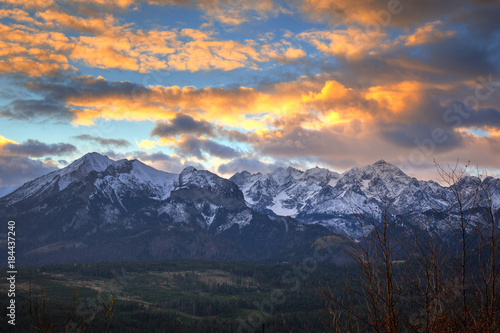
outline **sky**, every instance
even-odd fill
[[[500,175],[500,2],[490,0],[191,0],[0,0],[0,186],[15,186],[62,167],[88,152],[99,152],[113,159],[134,158],[161,170],[178,173],[189,164],[228,177],[239,171],[264,172],[289,165],[302,169],[319,166],[340,172],[383,159],[398,166],[409,175],[422,179],[432,179],[436,173],[435,164],[471,163],[495,176]]]

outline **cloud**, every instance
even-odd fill
[[[4,106],[0,106],[0,117],[19,120],[29,120],[27,121],[38,119],[62,119],[69,120],[73,118],[73,114],[64,101],[53,99],[50,95],[43,99],[17,99]]]
[[[51,144],[47,144],[37,140],[29,139],[24,142],[19,144],[8,143],[2,146],[1,153],[2,155],[11,156],[22,156],[37,157],[41,157],[49,155],[54,155],[59,156],[71,153],[75,153],[77,151],[76,147],[70,144],[63,143]]]
[[[380,47],[382,41],[386,36],[386,34],[379,31],[370,32],[366,32],[359,28],[355,27],[350,27],[343,30],[339,29],[320,31],[304,32],[297,35],[298,38],[308,42],[315,46],[320,51],[328,55],[339,56],[343,57],[348,61],[355,60],[365,55],[371,50]]]
[[[141,1],[133,0],[116,0],[112,1],[98,0],[75,0],[77,1],[65,2],[65,6],[71,7],[73,11],[93,14],[95,17],[101,13],[110,13],[118,11],[130,10],[143,2],[153,5],[161,6],[170,5],[189,7],[195,7],[202,11],[208,20],[214,20],[227,25],[238,25],[251,20],[259,20],[266,19],[270,16],[275,16],[280,13],[288,11],[278,4],[271,0],[184,0],[145,0]],[[20,6],[29,10],[42,10],[48,7],[58,7],[57,0],[51,0],[43,1],[37,0],[33,1],[29,0],[5,0],[4,2]]]
[[[206,88],[196,89],[192,87],[164,86],[151,86],[147,87],[126,81],[118,82],[112,82],[99,78],[95,78],[86,76],[60,82],[33,81],[25,86],[33,92],[45,95],[45,100],[50,102],[49,106],[59,102],[68,106],[64,109],[59,109],[61,118],[68,117],[68,109],[75,124],[91,125],[97,117],[109,120],[173,120],[179,112],[196,115],[196,119],[203,112],[205,120],[210,121],[216,120],[237,125],[251,124],[250,120],[246,119],[242,113],[253,108],[254,112],[259,113],[266,109],[271,102],[268,96],[250,88],[243,87],[231,89],[217,88]],[[3,114],[13,118],[18,117],[37,116],[37,112],[26,112],[15,104],[8,108]],[[265,100],[266,104],[259,103],[259,96]],[[58,110],[50,108],[50,112]],[[42,117],[47,116],[42,113]]]
[[[121,139],[112,139],[99,137],[86,134],[82,134],[84,135],[75,136],[76,139],[93,142],[97,143],[103,146],[122,147],[127,147],[131,145],[127,140]]]
[[[252,39],[247,39],[242,42],[229,39],[218,39],[213,30],[171,29],[159,26],[154,29],[140,29],[136,25],[124,22],[111,14],[95,15],[90,11],[75,7],[72,15],[56,6],[36,13],[35,18],[30,17],[28,12],[20,9],[0,11],[0,15],[21,22],[11,26],[0,24],[0,73],[21,75],[35,77],[64,75],[78,70],[69,62],[82,63],[87,66],[104,69],[121,69],[146,73],[159,70],[201,71],[218,70],[228,71],[239,68],[249,68],[258,69],[260,63],[276,60],[287,61],[305,57],[305,52],[286,41],[286,46],[276,42],[272,45],[263,45]],[[263,15],[274,10],[273,2],[269,0],[261,0],[250,4],[244,1],[235,1],[229,7],[237,6],[241,13],[256,12]],[[200,8],[204,8],[210,12],[224,2],[208,1],[199,3]],[[243,16],[237,18],[233,15],[230,19],[241,20]],[[127,8],[131,3],[126,1],[123,6]],[[31,10],[39,5],[26,6]],[[93,4],[104,5],[99,0]]]
[[[76,70],[69,62],[67,56],[67,51],[71,46],[68,44],[69,40],[63,33],[42,31],[21,25],[16,25],[8,26],[0,23],[0,74],[13,74],[32,77],[39,77],[44,75],[51,76],[59,75],[64,72],[73,72]]]
[[[117,153],[112,151],[108,151],[103,153],[105,155],[116,160],[121,159],[137,159],[159,170],[174,173],[180,173],[185,167],[189,166],[193,166],[198,169],[206,169],[201,163],[191,161],[187,159],[174,154],[168,155],[160,151],[152,153],[148,153],[141,151],[137,151],[122,153]]]
[[[270,16],[274,17],[281,13],[289,12],[287,10],[272,0],[195,0],[147,0],[148,3],[156,5],[172,5],[195,6],[202,11],[207,19],[217,21],[226,25],[238,25],[251,20],[261,20],[266,19]]]
[[[132,157],[140,160],[145,163],[149,164],[154,167],[160,170],[167,171],[165,172],[180,173],[185,167],[183,159],[176,155],[168,155],[161,152],[157,152],[149,154],[142,152],[132,152]]]
[[[402,36],[402,39],[405,40],[405,46],[415,46],[423,44],[431,43],[435,43],[446,38],[453,37],[456,33],[455,31],[442,31],[436,27],[442,22],[436,22],[430,23],[418,28],[412,35]]]
[[[205,139],[187,138],[179,142],[177,146],[175,147],[179,154],[186,156],[193,156],[201,160],[205,160],[204,152],[205,152],[212,156],[221,158],[225,159],[237,157],[241,155],[239,152],[231,147],[221,144],[211,140]]]
[[[440,18],[447,17],[455,11],[461,11],[472,6],[479,7],[488,7],[495,6],[494,1],[454,0],[443,0],[437,2],[433,0],[422,0],[417,2],[404,0],[375,0],[371,1],[359,0],[299,0],[299,11],[308,17],[313,20],[322,20],[336,26],[348,24],[356,24],[363,27],[367,30],[378,27],[383,28],[387,26],[400,28],[413,27],[434,21]]]
[[[243,171],[247,171],[251,173],[258,173],[256,172],[267,173],[271,172],[279,167],[284,167],[284,164],[280,163],[265,163],[261,161],[256,157],[242,157],[231,160],[227,163],[221,164],[218,168],[218,172],[222,174],[231,175]]]
[[[7,186],[17,186],[36,178],[58,169],[58,168],[51,163],[45,163],[37,160],[33,160],[29,158],[20,156],[6,156],[0,155],[0,187]]]
[[[466,127],[487,128],[493,128],[500,129],[500,111],[496,109],[490,108],[485,109],[480,109],[476,111],[469,109],[469,112],[465,113],[466,117],[462,117],[461,125]]]
[[[196,121],[190,116],[183,114],[177,114],[174,118],[167,123],[163,122],[157,123],[151,134],[153,136],[166,137],[170,137],[182,134],[195,134],[199,136],[203,135],[214,136],[214,126],[210,123],[206,121]]]

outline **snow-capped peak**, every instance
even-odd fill
[[[105,156],[95,153],[89,153],[76,160],[66,167],[52,172],[26,183],[21,186],[8,196],[10,204],[17,202],[33,195],[40,195],[56,186],[59,191],[62,191],[72,183],[85,177],[92,171],[101,172],[114,162],[114,161]]]
[[[183,170],[179,176],[179,188],[187,187],[210,188],[216,185],[219,181],[220,177],[206,170],[198,170],[192,166],[188,166]]]
[[[93,152],[87,154],[76,160],[65,168],[61,169],[59,175],[62,176],[73,172],[79,169],[81,174],[87,174],[92,171],[100,172],[105,170],[108,166],[115,162],[106,156]]]
[[[340,174],[336,173],[324,168],[315,167],[311,169],[306,170],[303,176],[304,179],[311,181],[321,186],[329,185],[333,186],[340,177]]]
[[[101,172],[105,170],[109,166],[115,162],[106,156],[94,152],[86,154],[72,163],[66,167],[62,169],[55,172],[54,175],[59,177],[58,182],[60,192],[70,184],[76,180],[86,176],[92,171]]]
[[[281,186],[285,185],[291,181],[295,180],[294,179],[286,170],[281,167],[279,167],[269,174],[263,177],[265,178],[272,183],[276,184],[277,186]]]

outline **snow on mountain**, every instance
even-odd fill
[[[334,186],[340,177],[340,174],[331,171],[323,168],[316,167],[311,169],[306,170],[303,175],[302,179],[313,182],[319,185],[319,186],[323,186],[327,185]]]
[[[301,178],[304,172],[298,169],[294,168],[290,166],[285,170],[294,178],[296,179]]]
[[[451,187],[444,187],[434,181],[421,181],[407,175],[397,167],[382,160],[370,165],[352,168],[341,174],[319,167],[302,171],[292,167],[280,168],[266,174],[258,173],[254,174],[244,171],[236,174],[228,180],[208,171],[187,167],[178,175],[157,170],[137,160],[123,160],[115,161],[96,153],[90,153],[75,161],[65,168],[40,177],[17,188],[0,188],[0,197],[3,205],[9,206],[29,198],[29,205],[40,202],[63,191],[70,192],[61,196],[70,198],[77,197],[89,204],[78,212],[81,220],[90,219],[89,215],[99,211],[109,223],[119,223],[125,213],[132,211],[150,215],[166,214],[169,221],[176,222],[192,221],[203,228],[222,232],[237,224],[241,229],[250,223],[253,210],[272,217],[281,216],[290,216],[305,224],[319,224],[327,226],[332,230],[356,237],[363,229],[357,218],[360,214],[376,217],[386,201],[390,203],[390,213],[394,215],[419,214],[430,210],[447,211],[454,200],[453,190],[458,189],[463,195],[464,208],[478,201],[486,202],[488,198],[496,207],[500,207],[500,179],[488,177],[480,184],[477,177],[467,176]],[[488,189],[489,197],[477,192],[478,183]],[[131,226],[135,220],[131,218],[126,223]],[[67,228],[75,226],[72,220]]]
[[[137,192],[146,193],[150,199],[159,200],[163,200],[167,199],[177,183],[178,179],[178,175],[157,170],[137,160],[127,160],[125,159],[114,162],[105,169],[104,173],[104,177],[96,179],[94,183],[96,190],[106,194],[110,197],[121,197],[124,193]]]
[[[206,188],[210,188],[214,187],[218,183],[220,183],[221,178],[216,175],[205,170],[201,170],[199,171],[193,167],[189,166],[184,169],[181,173],[179,177],[179,188],[187,188],[191,187]]]
[[[229,179],[236,183],[242,191],[248,204],[252,207],[264,212],[271,210],[275,215],[292,216],[299,214],[308,201],[321,190],[323,186],[330,184],[335,184],[339,177],[338,173],[333,172],[318,167],[304,171],[299,170],[289,166],[287,169],[279,168],[268,174],[263,175],[259,173],[254,175],[244,172],[236,174]]]
[[[327,226],[333,230],[353,235],[361,229],[355,216],[363,215],[376,216],[386,201],[390,204],[390,212],[394,215],[402,215],[412,213],[421,213],[431,210],[443,210],[449,208],[449,203],[453,201],[452,188],[446,188],[433,181],[421,181],[409,176],[392,164],[380,160],[371,165],[353,168],[341,174],[317,167],[304,171],[290,167],[286,170],[279,168],[268,174],[251,174],[246,172],[237,173],[231,178],[241,189],[249,206],[262,212],[293,217],[305,223],[319,223]],[[478,180],[473,177],[464,177],[459,184],[465,191],[465,200],[471,202]],[[500,180],[489,177],[484,180],[492,190],[492,200],[500,207]]]
[[[11,204],[18,202],[24,199],[35,195],[39,197],[48,192],[56,190],[61,192],[70,184],[84,177],[93,171],[103,171],[114,162],[106,156],[101,155],[97,153],[89,153],[76,160],[65,168],[54,171],[24,184],[14,191],[8,196],[8,203]]]
[[[285,260],[312,256],[316,239],[332,236],[332,231],[317,225],[305,225],[287,217],[272,217],[258,212],[247,206],[243,194],[235,183],[205,170],[198,170],[192,167],[185,168],[180,175],[172,174],[156,170],[136,160],[124,160],[114,161],[97,154],[88,154],[65,168],[27,183],[12,193],[0,199],[0,216],[17,220],[16,229],[28,240],[18,254],[19,261],[27,263],[56,262],[197,258],[244,260],[262,260],[268,258],[275,260]],[[268,181],[275,186],[284,186],[294,178],[282,169],[269,176]],[[244,174],[245,179],[253,176]]]
[[[75,180],[79,178],[84,177],[92,171],[100,172],[105,170],[109,166],[115,162],[106,156],[101,155],[97,153],[88,153],[81,158],[75,161],[65,168],[55,172],[59,178],[58,180],[59,190],[63,191],[62,190]]]
[[[304,206],[309,198],[321,189],[321,184],[326,184],[337,179],[339,175],[326,169],[314,168],[304,172],[289,166],[287,169],[279,168],[268,174],[259,174],[252,175],[246,172],[236,174],[229,179],[234,181],[241,189],[249,206],[264,212],[269,210],[273,212],[277,215],[292,216],[296,216]]]

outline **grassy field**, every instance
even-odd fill
[[[232,332],[243,331],[288,332],[320,332],[328,330],[328,319],[323,299],[317,289],[318,283],[333,285],[341,278],[342,269],[329,263],[311,267],[288,264],[262,264],[243,262],[221,262],[190,260],[177,261],[118,262],[43,266],[34,268],[21,268],[16,280],[17,332],[32,331],[38,320],[32,318],[45,316],[53,325],[53,331],[64,330],[67,326],[73,329],[88,322],[88,332],[102,331],[105,324],[105,309],[109,309],[112,300],[112,317],[109,321],[109,331],[116,332]],[[7,282],[4,276],[0,283],[2,304],[7,304]],[[29,308],[29,294],[30,284],[32,305],[31,316]],[[2,327],[8,327],[5,316],[1,322]]]

